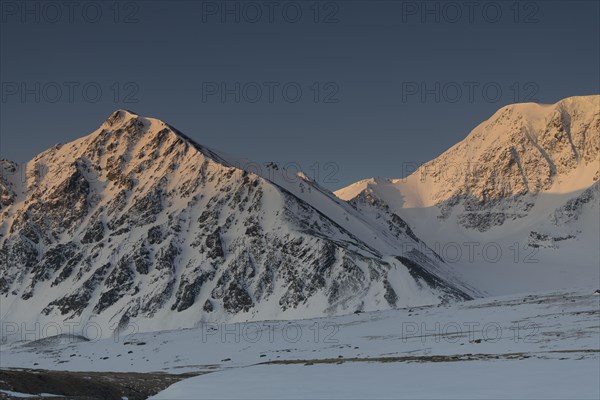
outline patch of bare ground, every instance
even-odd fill
[[[181,380],[200,374],[200,373],[169,374],[163,373],[141,373],[127,372],[123,373],[111,372],[84,372],[56,371],[33,369],[0,369],[0,390],[32,394],[45,393],[62,396],[63,397],[46,397],[53,400],[67,399],[72,400],[121,400],[125,398],[132,400],[143,400],[163,390],[169,386]],[[0,399],[17,399],[5,393],[0,392]],[[34,396],[30,399],[37,399],[45,397]]]
[[[600,353],[600,349],[585,349],[579,350],[575,349],[571,350],[555,350],[544,352],[528,353],[522,352],[495,354],[485,354],[485,353],[450,355],[412,355],[392,357],[374,357],[362,358],[358,357],[348,358],[338,357],[340,358],[314,359],[280,360],[276,360],[260,363],[261,364],[303,364],[307,365],[320,364],[339,364],[347,362],[377,362],[381,363],[396,362],[419,362],[423,363],[430,362],[447,362],[470,361],[501,360],[508,360],[532,358],[546,358],[543,354],[556,353]]]

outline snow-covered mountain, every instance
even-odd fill
[[[420,241],[400,217],[392,215],[388,225],[377,224],[302,174],[291,176],[274,163],[265,167],[229,157],[195,143],[176,129],[158,120],[119,110],[112,114],[95,132],[71,143],[52,147],[23,166],[3,160],[0,181],[0,314],[3,321],[21,322],[73,320],[82,323],[92,320],[106,326],[123,326],[133,320],[142,331],[195,326],[199,321],[247,320],[307,317],[437,303],[470,298],[477,293],[464,286],[440,258]]]
[[[347,201],[362,213],[386,224],[394,214],[407,221],[416,234],[448,262],[457,267],[471,284],[484,291],[497,294],[577,286],[600,286],[600,194],[600,96],[570,97],[552,105],[527,103],[504,106],[489,119],[475,128],[465,139],[403,179],[367,179],[335,192],[339,198]]]

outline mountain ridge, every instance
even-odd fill
[[[334,192],[365,214],[377,214],[387,210],[396,214],[409,223],[412,230],[430,246],[458,243],[465,249],[465,243],[474,243],[480,246],[493,245],[504,251],[504,258],[498,261],[457,259],[456,265],[473,285],[496,294],[521,292],[533,287],[541,290],[567,286],[600,283],[598,268],[600,261],[597,246],[600,235],[597,227],[600,216],[598,211],[600,167],[600,95],[566,98],[552,105],[516,104],[503,107],[471,131],[465,138],[434,159],[424,164],[408,177],[397,179],[366,179]],[[525,265],[521,259],[515,260],[520,252],[535,253],[535,263]]]
[[[404,244],[417,242],[400,227],[393,232],[377,226],[305,176],[290,178],[274,164],[266,178],[233,165],[238,162],[199,144],[162,121],[118,109],[93,133],[65,145],[55,145],[25,164],[22,183],[13,178],[21,174],[15,170],[0,180],[8,195],[3,195],[0,225],[0,256],[2,271],[0,291],[2,321],[99,321],[107,325],[123,326],[133,321],[143,330],[190,327],[204,320],[219,321],[310,317],[366,310],[429,304],[471,298],[476,292],[462,286],[459,280],[439,265],[443,262],[416,249],[403,253]]]

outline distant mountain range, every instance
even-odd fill
[[[313,317],[399,307],[410,307],[469,299],[487,294],[576,285],[595,285],[599,278],[599,238],[600,96],[568,98],[552,106],[521,104],[505,107],[474,130],[467,138],[405,179],[368,179],[331,194],[302,173],[292,174],[273,163],[260,168],[198,144],[168,124],[124,110],[115,111],[95,132],[71,143],[53,146],[23,166],[2,159],[0,182],[0,314],[3,322],[93,321],[117,328],[134,321],[142,331],[191,327],[203,321],[235,321]],[[485,248],[484,260],[448,257],[449,242],[464,248],[466,241],[475,254]],[[504,253],[495,261],[489,252],[499,247]],[[508,250],[514,241],[518,250]]]

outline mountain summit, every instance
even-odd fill
[[[70,320],[83,324],[91,320],[113,326],[123,326],[133,320],[141,330],[189,327],[202,321],[247,320],[308,317],[396,307],[415,306],[470,298],[477,293],[462,284],[437,255],[420,241],[399,216],[390,226],[381,227],[302,174],[291,176],[276,165],[261,166],[245,164],[200,145],[162,121],[118,109],[93,133],[67,144],[52,147],[21,167],[5,160],[0,185],[0,268],[1,320],[19,322]]]
[[[424,164],[408,177],[401,179],[370,179],[361,181],[335,192],[338,197],[347,201],[364,214],[389,210],[407,221],[416,233],[435,249],[456,243],[460,252],[453,262],[475,286],[489,292],[498,294],[576,286],[598,285],[600,281],[599,227],[600,153],[600,95],[567,98],[551,105],[527,103],[510,105],[500,109],[489,119],[478,126],[463,140],[435,159]],[[477,257],[468,256],[469,246],[479,247]],[[492,250],[488,256],[481,254],[485,246]]]

